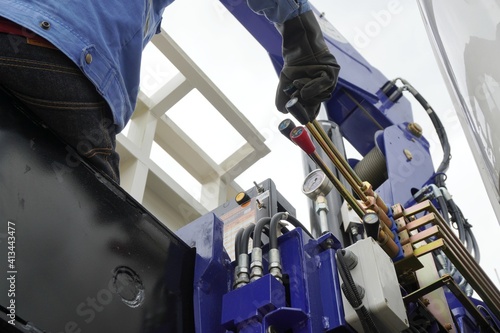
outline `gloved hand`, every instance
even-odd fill
[[[320,103],[331,98],[331,94],[336,85],[340,68],[332,54],[328,50],[319,25],[312,11],[307,11],[276,26],[283,38],[282,51],[284,62],[284,66],[280,74],[275,103],[279,111],[287,113],[285,105],[292,97],[298,97],[299,101],[305,108],[311,121],[315,119],[320,109]]]

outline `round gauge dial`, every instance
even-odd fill
[[[371,212],[366,214],[363,217],[363,222],[367,224],[375,224],[379,222],[378,214],[374,213]]]
[[[330,192],[333,187],[333,185],[322,170],[316,169],[309,173],[306,177],[304,181],[302,189],[303,193],[312,199],[316,199],[320,195],[326,195]]]

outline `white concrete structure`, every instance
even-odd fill
[[[178,71],[150,96],[141,90],[135,113],[125,131],[117,137],[117,150],[121,157],[120,166],[122,187],[171,229],[175,230],[225,202],[242,190],[233,180],[270,151],[264,142],[264,138],[250,122],[224,95],[215,85],[164,31],[154,37],[152,42],[161,53],[161,62],[170,62]],[[244,140],[244,144],[223,161],[218,164],[193,141],[188,134],[169,117],[168,111],[193,91],[198,91]],[[181,168],[183,173],[194,180],[194,186],[200,187],[198,196],[192,194],[193,190],[179,182],[179,177],[169,173],[169,169],[162,168],[152,154],[169,161],[173,168]],[[210,130],[218,130],[207,123],[207,136]]]

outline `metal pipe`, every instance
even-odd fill
[[[323,172],[324,172],[336,188],[361,219],[365,213],[364,209],[351,193],[347,191],[340,181],[336,178],[332,171],[326,165],[317,152],[315,152],[309,155]]]
[[[323,140],[327,145],[334,155],[338,160],[342,166],[346,173],[347,173],[351,176],[353,181],[358,187],[363,188],[363,182],[356,173],[347,162],[337,148],[330,139],[319,122],[316,119],[311,122],[315,128],[320,135]]]
[[[443,250],[456,267],[464,269],[462,273],[469,283],[497,317],[500,317],[500,294],[497,288],[463,245],[456,237],[430,201],[424,201],[405,210],[405,215],[410,216],[426,210],[434,214],[435,218],[435,223],[439,227],[446,245]]]
[[[366,195],[365,191],[368,189],[356,173],[351,167],[330,139],[322,127],[316,119],[310,121],[306,111],[303,106],[299,103],[297,98],[293,98],[287,103],[286,107],[302,124],[306,126],[309,131],[335,166],[344,177],[358,197],[362,202],[366,201]],[[377,200],[380,206],[387,214],[388,208],[380,197],[377,196]]]
[[[329,231],[327,214],[328,210],[327,204],[325,196],[319,195],[316,199],[315,203],[316,207],[316,211],[319,216],[320,228],[321,235]]]
[[[296,126],[290,133],[290,139],[302,149],[317,165],[325,174],[330,180],[335,187],[353,209],[361,219],[365,213],[364,209],[358,201],[354,197],[349,191],[347,191],[340,181],[333,173],[324,162],[320,156],[316,151],[316,149],[309,136],[305,128],[301,126]]]
[[[309,131],[327,155],[335,166],[345,178],[356,194],[361,201],[366,201],[366,196],[361,189],[359,184],[362,185],[361,180],[358,184],[351,173],[348,172],[339,158],[337,158],[333,152],[329,147],[327,141],[323,139],[323,138],[319,132],[313,124],[314,123],[308,123],[305,125]],[[332,142],[329,139],[328,142]],[[343,162],[345,160],[342,158]]]

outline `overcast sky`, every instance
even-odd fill
[[[447,187],[471,224],[481,247],[481,264],[492,280],[500,286],[494,268],[499,269],[498,256],[491,250],[500,238],[500,229],[479,175],[441,76],[426,34],[416,1],[382,0],[361,0],[351,1],[329,0],[311,1],[341,33],[372,65],[376,67],[389,79],[403,77],[419,90],[440,116],[450,139],[453,158],[448,173]],[[297,210],[297,217],[307,225],[307,200],[300,190],[304,177],[302,168],[300,151],[278,133],[277,126],[284,117],[274,108],[274,95],[278,81],[267,55],[261,47],[217,0],[178,0],[165,10],[163,27],[174,39],[266,137],[266,143],[273,151],[236,180],[245,189],[252,187],[254,181],[258,182],[271,177],[276,184],[278,189]],[[207,130],[211,120],[211,114],[187,107],[175,107],[169,115],[184,128],[192,132],[192,137],[220,163],[238,144],[238,140],[227,140],[227,134]],[[433,145],[431,149],[435,164],[441,162],[442,152],[431,122],[418,105],[414,104],[415,119],[424,127],[424,135]],[[169,71],[156,63],[145,77]]]

